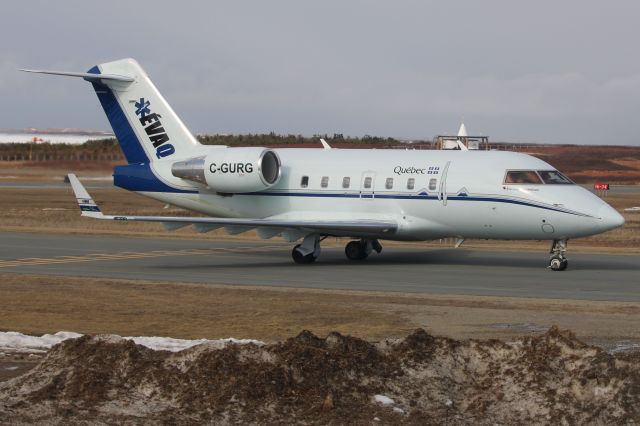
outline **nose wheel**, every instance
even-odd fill
[[[553,270],[554,271],[562,271],[566,269],[568,265],[568,260],[559,256],[552,256],[549,262],[549,269]]]
[[[565,255],[567,248],[567,240],[554,240],[550,252],[551,256],[550,256],[548,268],[554,271],[562,271],[566,269],[568,265],[568,261]]]

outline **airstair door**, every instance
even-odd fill
[[[443,205],[447,206],[447,177],[448,171],[450,167],[451,161],[448,161],[445,166],[443,170],[442,174],[440,178],[440,183],[438,195],[438,199],[442,201]]]

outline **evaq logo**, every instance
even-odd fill
[[[161,114],[151,113],[150,106],[150,101],[140,98],[139,102],[135,102],[136,111],[135,112],[138,117],[141,124],[144,128],[156,151],[156,155],[158,159],[171,155],[175,153],[175,149],[173,145],[169,143],[170,139],[162,125],[160,120]]]

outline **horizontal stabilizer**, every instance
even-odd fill
[[[134,78],[126,76],[111,74],[95,74],[91,73],[69,72],[58,71],[40,70],[24,69],[20,69],[20,71],[32,73],[48,74],[53,75],[68,76],[75,77],[79,77],[91,82],[95,82],[100,83],[104,81],[134,82]]]

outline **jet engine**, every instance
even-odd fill
[[[210,154],[174,163],[171,170],[174,176],[202,184],[217,192],[224,193],[245,193],[261,191],[270,188],[278,182],[281,174],[281,164],[278,156],[272,149],[248,147],[246,148],[221,148]]]

